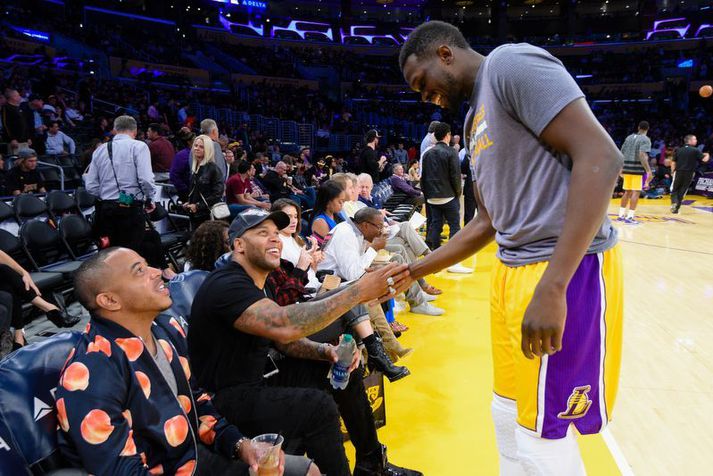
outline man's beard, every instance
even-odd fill
[[[461,92],[459,83],[453,75],[449,71],[445,71],[444,75],[445,79],[447,95],[447,104],[445,108],[453,112],[457,112],[465,98]]]

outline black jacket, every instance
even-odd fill
[[[33,129],[29,127],[30,122],[25,112],[19,107],[9,104],[5,104],[2,108],[2,116],[3,132],[2,137],[3,141],[9,142],[13,140],[20,142],[26,142],[32,137]]]
[[[421,178],[421,188],[426,199],[455,197],[458,198],[462,194],[461,171],[461,166],[457,154],[453,148],[442,142],[438,142],[435,146],[428,150],[423,156]]]
[[[201,165],[196,172],[191,174],[191,182],[188,203],[197,204],[198,213],[205,213],[209,212],[209,208],[220,201],[223,197],[225,184],[223,174],[215,163],[211,162]]]
[[[292,194],[292,190],[287,186],[286,177],[278,175],[277,171],[269,170],[261,181],[265,186],[270,197],[271,203],[281,198],[287,198]]]

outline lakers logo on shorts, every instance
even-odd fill
[[[590,385],[575,387],[572,392],[567,401],[567,410],[558,414],[558,418],[563,419],[577,419],[585,416],[593,402],[589,398],[588,393],[591,389]]]

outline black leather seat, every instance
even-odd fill
[[[55,409],[54,392],[58,384],[61,371],[67,358],[81,336],[80,332],[62,332],[41,342],[29,345],[11,354],[0,362],[0,437],[7,447],[0,451],[0,472],[4,475],[17,475],[28,474],[52,476],[83,476],[89,474],[81,469],[70,469],[60,454],[57,437],[58,420]]]
[[[58,190],[55,190],[48,193],[45,200],[50,213],[55,223],[58,223],[62,216],[69,213],[74,214],[79,214],[80,211],[74,199],[66,193]]]
[[[38,218],[48,219],[50,218],[48,209],[46,203],[36,196],[29,194],[21,194],[16,196],[13,202],[13,206],[18,223],[22,224],[24,222]]]
[[[86,256],[94,253],[99,250],[96,241],[95,243],[92,227],[84,217],[80,215],[65,215],[59,222],[59,233],[62,240],[74,259],[81,259]]]
[[[33,262],[36,271],[49,271],[63,273],[67,279],[81,264],[81,261],[77,261],[63,242],[58,231],[45,222],[34,220],[23,224],[20,229],[20,240],[27,254]]]
[[[4,230],[0,229],[0,249],[9,255],[24,268],[29,271],[34,282],[41,291],[50,290],[62,284],[64,280],[63,275],[59,272],[43,272],[31,271],[33,266],[26,254],[23,248],[19,238]]]

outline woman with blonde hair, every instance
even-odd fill
[[[191,151],[191,175],[189,192],[187,202],[183,204],[183,208],[190,214],[192,224],[194,228],[210,218],[211,207],[222,200],[225,180],[223,174],[215,163],[213,141],[208,135],[201,135],[195,138]]]

